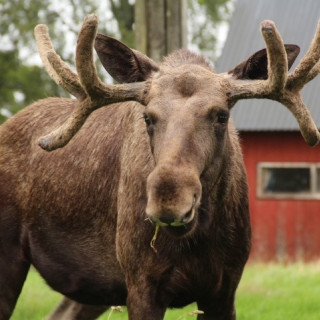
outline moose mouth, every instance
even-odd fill
[[[157,226],[162,227],[162,230],[176,237],[181,237],[185,236],[191,232],[195,227],[196,223],[196,210],[195,206],[192,206],[192,208],[185,216],[183,220],[178,220],[178,219],[162,217],[161,219],[149,218],[149,219],[153,224]]]
[[[193,219],[193,220],[186,224],[181,225],[177,226],[170,225],[162,228],[165,231],[171,235],[177,237],[183,237],[189,234],[194,230],[196,223],[195,219]]]

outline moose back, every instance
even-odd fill
[[[247,98],[268,98],[280,101],[292,111],[300,125],[302,134],[309,144],[317,144],[319,135],[294,83],[299,79],[299,89],[314,77],[314,67],[310,66],[302,80],[299,71],[288,76],[286,72],[300,50],[295,45],[284,45],[273,23],[269,21],[262,22],[262,31],[267,47],[225,74],[215,74],[205,58],[185,50],[174,52],[159,65],[140,53],[109,37],[96,34],[98,22],[96,16],[90,15],[85,20],[79,35],[76,58],[77,74],[73,73],[54,51],[45,26],[37,26],[36,33],[39,50],[45,66],[52,78],[78,99],[50,98],[38,101],[21,111],[0,127],[0,320],[8,319],[12,313],[30,266],[34,266],[50,286],[67,297],[54,313],[50,319],[93,319],[110,305],[127,305],[130,319],[163,319],[166,308],[183,306],[195,301],[201,311],[198,319],[235,319],[235,293],[250,251],[250,227],[246,176],[237,134],[229,117],[230,110],[237,100]],[[106,85],[98,78],[93,61],[93,44],[106,69],[121,85]],[[311,54],[315,55],[317,40],[311,46]]]

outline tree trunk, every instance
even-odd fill
[[[159,61],[162,57],[179,48],[186,47],[186,8],[187,10],[186,0],[136,0],[135,9],[136,35],[136,46],[138,50],[146,54],[155,61]]]

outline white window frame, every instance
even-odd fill
[[[317,170],[320,170],[320,163],[308,162],[260,162],[257,166],[257,188],[256,193],[258,198],[263,199],[293,199],[300,200],[298,199],[313,200],[320,200],[320,190],[317,190],[320,184],[317,184],[318,175],[317,174]],[[264,190],[265,180],[265,170],[274,168],[286,168],[290,169],[295,168],[305,168],[310,169],[310,192],[286,192],[288,193],[280,192],[279,193],[273,192],[267,192]]]

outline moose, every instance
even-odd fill
[[[238,135],[229,116],[231,109],[239,99],[259,98],[277,100],[289,109],[297,119],[304,139],[311,146],[318,144],[320,135],[300,94],[301,89],[320,72],[320,23],[307,53],[292,73],[287,72],[300,51],[297,45],[284,45],[273,21],[262,21],[261,30],[267,46],[228,72],[216,75],[206,59],[199,55],[183,49],[174,52],[158,64],[139,52],[108,36],[97,34],[98,22],[96,15],[88,15],[83,23],[76,48],[76,73],[63,61],[53,48],[47,26],[36,26],[35,34],[41,58],[49,74],[59,85],[76,98],[48,98],[35,102],[5,122],[0,129],[0,320],[9,319],[12,313],[29,269],[32,264],[49,285],[65,297],[49,319],[94,319],[111,305],[127,305],[130,320],[163,319],[166,308],[181,307],[196,301],[199,310],[198,320],[236,320],[235,293],[250,251],[250,224],[247,180]],[[119,84],[105,84],[98,78],[92,49],[95,48],[102,64]]]

